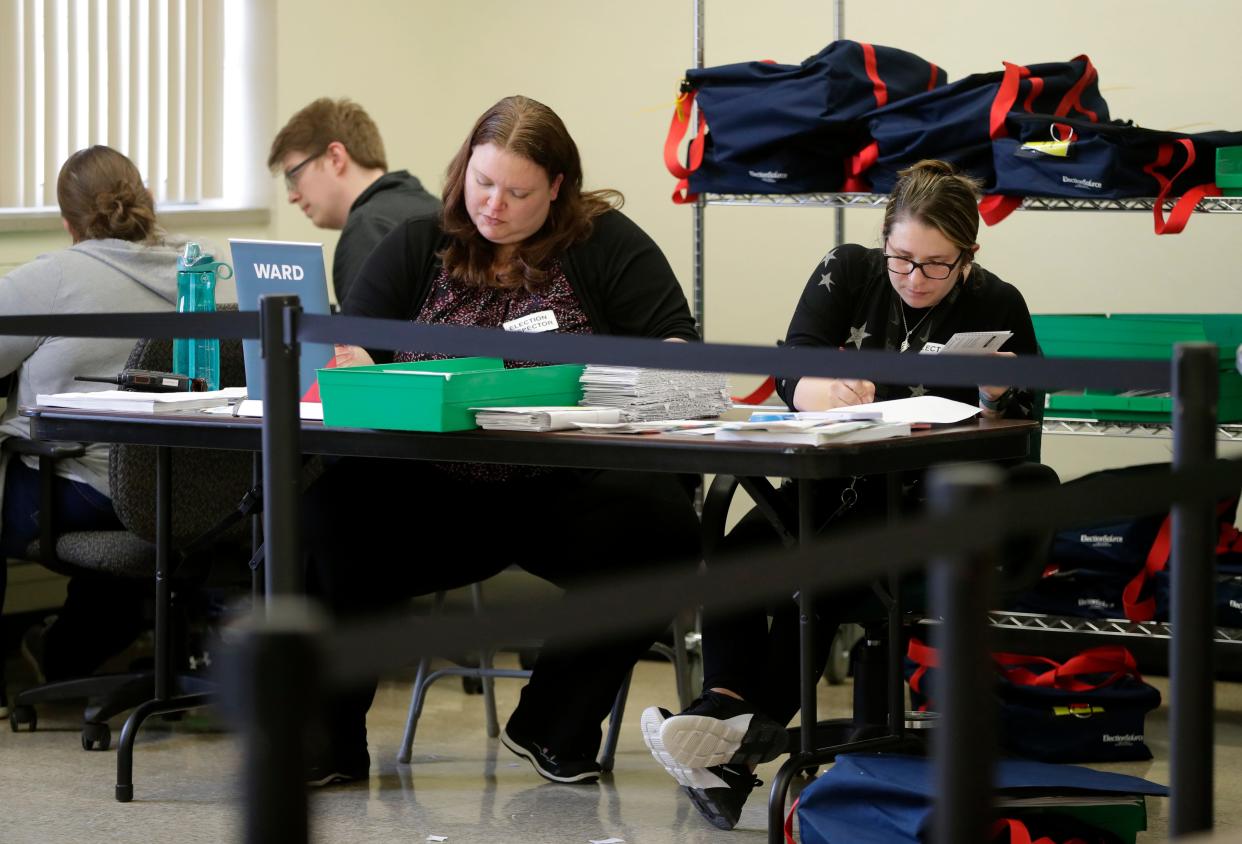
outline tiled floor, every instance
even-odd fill
[[[585,842],[616,837],[630,844],[669,842],[759,842],[765,839],[765,795],[755,792],[736,831],[725,834],[702,821],[667,775],[652,762],[637,733],[638,715],[646,705],[674,703],[672,669],[661,662],[642,662],[636,673],[614,775],[597,785],[571,786],[546,783],[495,741],[484,737],[481,697],[465,695],[456,681],[447,679],[431,690],[411,766],[394,761],[408,699],[407,681],[385,682],[370,720],[373,773],[369,783],[316,792],[312,803],[314,840],[325,842],[423,842],[438,834],[450,842]],[[196,715],[174,724],[156,720],[140,736],[135,762],[135,801],[127,805],[113,801],[116,752],[85,752],[80,749],[77,726],[80,710],[65,707],[40,710],[40,728],[35,734],[0,731],[0,842],[207,842],[240,840],[238,747],[234,737],[218,729],[209,715]],[[1221,683],[1217,685],[1216,806],[1219,840],[1242,840],[1242,685]],[[1167,710],[1161,709],[1148,720],[1148,735],[1157,758],[1151,762],[1113,766],[1116,770],[1167,781]],[[1165,841],[1167,801],[1150,800],[1150,830],[1140,842]],[[821,686],[821,711],[842,713],[850,688]],[[502,714],[516,701],[517,681],[498,681]],[[19,661],[10,661],[10,689],[29,681]],[[775,762],[758,772],[766,779],[776,768]]]

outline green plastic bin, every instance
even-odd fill
[[[1242,145],[1216,148],[1216,164],[1215,168],[1216,182],[1225,196],[1242,196]]]
[[[426,431],[450,431],[476,428],[475,413],[469,408],[482,406],[575,405],[581,401],[583,365],[559,365],[505,369],[500,358],[471,357],[317,370],[326,426]]]
[[[1242,314],[1115,314],[1111,315],[1033,315],[1037,338],[1045,355],[1049,357],[1069,357],[1171,360],[1173,345],[1184,342],[1210,342],[1218,345],[1220,381],[1218,422],[1242,421],[1242,376],[1237,371],[1235,359],[1236,348],[1242,341]],[[1089,390],[1052,393],[1046,397],[1047,415],[1116,421],[1166,422],[1171,420],[1172,400],[1169,395],[1132,395]]]

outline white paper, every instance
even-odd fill
[[[964,421],[981,413],[980,407],[930,395],[849,406],[836,409],[798,415],[799,420],[804,418],[824,420],[829,419],[845,420],[858,417],[850,415],[863,411],[879,410],[883,422],[904,422],[912,424],[950,424]]]
[[[448,840],[448,836],[434,835],[427,835],[426,841],[431,842],[444,842]]]
[[[241,417],[258,418],[263,417],[263,402],[259,400],[251,400],[247,399],[231,406],[210,408],[202,411],[209,414]],[[323,421],[323,407],[321,403],[299,402],[299,415],[301,419]]]
[[[200,409],[213,406],[225,405],[246,397],[246,387],[238,387],[213,391],[164,393],[112,390],[42,394],[36,395],[36,404],[41,406],[96,410],[107,410],[145,412],[159,412]]]
[[[88,400],[119,402],[130,402],[138,404],[151,402],[170,405],[192,404],[205,400],[221,400],[228,401],[244,398],[246,394],[246,387],[234,387],[213,391],[185,392],[151,392],[116,390],[107,390],[45,394],[39,394],[36,399],[38,405],[46,405],[58,399],[73,400]]]
[[[588,844],[625,844],[624,839],[613,837],[602,839],[590,839]]]
[[[961,354],[989,354],[1000,350],[1006,341],[1013,336],[1011,331],[983,331],[979,332],[957,332],[944,344],[927,343],[919,353],[926,354],[948,353]]]

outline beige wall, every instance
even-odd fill
[[[479,112],[504,94],[523,93],[546,102],[562,115],[582,150],[588,186],[618,188],[627,195],[627,211],[657,239],[687,288],[691,277],[690,211],[668,201],[674,182],[662,168],[661,149],[679,79],[692,60],[691,0],[554,0],[439,2],[428,0],[276,0],[274,129],[304,103],[319,95],[351,96],[367,106],[385,135],[391,166],[408,168],[438,192],[444,166]],[[845,36],[913,50],[945,67],[952,78],[999,67],[1002,59],[1024,62],[1062,60],[1086,51],[1095,62],[1114,114],[1156,128],[1242,128],[1242,98],[1231,60],[1242,25],[1242,5],[1232,0],[1193,0],[1178,4],[1148,0],[1051,0],[1034,4],[986,0],[943,0],[933,3],[892,0],[846,2]],[[1033,311],[1242,311],[1237,258],[1242,217],[1200,214],[1183,235],[1156,238],[1145,214],[1020,212],[981,235],[981,261],[1021,288]],[[831,243],[833,212],[821,209],[719,208],[707,209],[707,333],[710,340],[768,344],[781,335],[810,267]],[[833,39],[832,4],[829,0],[707,0],[706,58],[708,65],[759,58],[796,63]],[[331,250],[335,234],[317,231],[284,201],[273,179],[271,225],[239,231],[215,228],[199,232],[221,241],[232,235],[324,241]],[[60,236],[0,235],[0,266],[64,243]],[[854,211],[847,215],[847,238],[869,245],[877,240],[878,212]]]

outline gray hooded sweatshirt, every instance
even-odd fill
[[[176,305],[176,260],[182,244],[172,240],[153,247],[117,239],[85,240],[71,247],[39,257],[0,278],[0,315],[17,315],[171,311]],[[35,405],[37,394],[110,389],[105,383],[74,382],[74,375],[115,375],[121,372],[137,340],[131,339],[0,336],[0,376],[17,371],[0,424],[0,439],[11,436],[29,438],[29,420],[18,415],[19,406]],[[109,496],[107,444],[91,444],[82,458],[58,462],[57,474],[89,485]]]

